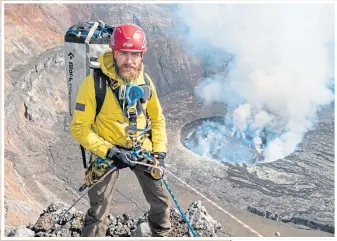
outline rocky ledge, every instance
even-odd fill
[[[35,224],[30,224],[26,227],[13,227],[7,226],[5,230],[5,236],[10,237],[79,237],[82,231],[85,214],[83,212],[77,211],[73,208],[62,218],[63,213],[71,206],[63,203],[53,203],[46,207]],[[148,237],[152,235],[147,221],[147,212],[137,219],[132,218],[127,214],[123,214],[115,217],[111,215],[108,215],[108,227],[106,235],[108,237]],[[202,206],[201,201],[195,201],[190,204],[185,214],[187,218],[196,232],[201,237],[215,237],[221,229],[221,224],[210,216],[204,206]],[[171,216],[172,230],[170,234],[171,237],[188,237],[192,235],[177,208],[171,208]]]

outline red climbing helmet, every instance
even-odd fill
[[[110,43],[109,45],[113,50],[117,50],[133,52],[146,52],[147,48],[146,45],[147,47],[146,37],[144,31],[139,26],[132,24],[123,24],[116,26],[110,39]]]

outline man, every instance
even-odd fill
[[[73,137],[85,148],[93,153],[93,161],[97,157],[110,159],[118,169],[107,176],[102,183],[95,185],[88,193],[90,201],[90,207],[86,215],[82,236],[106,236],[108,224],[107,216],[112,200],[112,194],[120,169],[128,167],[135,173],[146,199],[150,205],[148,220],[153,236],[166,236],[171,229],[169,208],[170,204],[169,195],[162,180],[154,179],[145,171],[146,167],[134,164],[130,150],[133,144],[125,129],[131,122],[130,120],[125,121],[125,115],[116,95],[111,88],[107,86],[104,102],[99,113],[95,119],[96,105],[93,75],[89,75],[82,82],[77,93],[76,104],[70,130]],[[143,57],[147,49],[145,32],[138,26],[131,24],[123,24],[116,27],[110,41],[111,52],[105,53],[99,57],[98,61],[101,65],[102,72],[115,83],[114,87],[129,84],[138,85],[145,84],[144,75]],[[149,81],[152,89],[152,95],[142,106],[144,111],[136,117],[137,128],[146,128],[147,121],[145,112],[147,111],[151,124],[151,141],[148,137],[143,140],[142,147],[152,153],[163,167],[167,149],[166,124],[153,82]]]

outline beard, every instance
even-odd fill
[[[117,66],[117,73],[121,78],[122,79],[127,82],[130,82],[137,79],[139,76],[141,71],[142,65],[142,63],[141,63],[137,66],[133,65],[123,64],[121,66]]]

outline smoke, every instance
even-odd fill
[[[182,4],[177,11],[177,15],[185,25],[187,30],[183,37],[188,41],[190,49],[203,57],[207,56],[208,65],[219,65],[218,61],[213,63],[208,54],[216,49],[217,54],[232,56],[232,62],[226,64],[227,69],[201,80],[199,84],[195,89],[196,94],[208,104],[218,101],[228,104],[229,110],[225,123],[232,126],[233,132],[239,133],[243,139],[247,134],[252,137],[257,149],[263,152],[265,161],[271,161],[283,158],[295,150],[305,134],[315,124],[317,111],[320,106],[331,103],[335,95],[330,88],[333,77],[333,34],[334,6],[330,4],[201,4]],[[262,149],[262,135],[267,135],[265,145]]]

